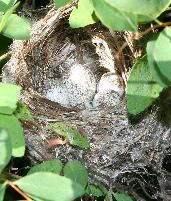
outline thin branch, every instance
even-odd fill
[[[3,172],[3,175],[9,176],[15,179],[19,179],[22,178],[22,177],[12,173],[8,172]]]
[[[3,59],[7,59],[6,58],[11,56],[11,51],[10,51],[6,53],[1,56],[0,57],[0,61],[5,60]]]
[[[145,35],[153,31],[154,29],[161,28],[168,26],[171,26],[171,22],[167,22],[163,23],[157,24],[152,27],[151,27],[140,33],[139,38],[137,39],[139,39]]]
[[[168,26],[171,26],[171,22],[166,22],[158,24],[157,24],[152,27],[149,28],[142,32],[138,34],[137,33],[135,37],[133,37],[134,40],[138,40],[149,33],[153,31],[154,31],[154,29],[160,28]],[[116,56],[114,57],[119,58],[120,56],[120,55],[123,51],[128,45],[127,41],[126,43],[125,41],[121,47],[120,47]]]
[[[5,184],[9,185],[10,186],[17,192],[27,201],[34,201],[30,198],[16,186],[10,181],[9,180],[5,180]]]

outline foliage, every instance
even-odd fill
[[[19,86],[14,85],[5,83],[0,83],[0,95],[1,93],[0,100],[0,104],[1,108],[0,109],[0,113],[5,114],[11,114],[16,110],[17,106],[18,105],[16,105],[19,98],[20,94],[21,87]]]
[[[84,194],[84,188],[80,185],[74,181],[65,177],[52,173],[48,172],[36,172],[38,173],[31,174],[20,179],[14,182],[13,183],[35,200],[52,200],[69,201],[73,200],[78,197],[79,197]]]
[[[151,71],[153,75],[156,80],[161,86],[166,87],[169,85],[171,85],[171,70],[170,66],[171,62],[170,60],[171,46],[170,40],[171,34],[171,28],[166,27],[166,28],[161,31],[160,34],[156,35],[156,40],[149,41],[147,45],[147,50],[148,58],[150,66]]]
[[[88,140],[79,132],[74,128],[73,128],[69,125],[66,124],[62,122],[57,122],[53,124],[52,124],[46,128],[50,128],[59,135],[60,135],[65,138],[65,140],[69,141],[70,144],[73,145],[77,146],[81,148],[90,148],[90,144]]]
[[[17,102],[19,98],[20,94],[21,87],[14,85],[10,84],[0,83],[0,95],[1,93],[0,100],[0,128],[5,128],[8,133],[11,142],[12,150],[12,155],[16,157],[20,157],[24,155],[25,149],[25,144],[22,127],[21,126],[18,120],[13,113],[15,111]]]
[[[127,195],[119,193],[113,193],[114,198],[115,196],[116,201],[134,201],[131,199],[132,198]]]
[[[136,115],[136,114],[141,112],[141,111],[146,109],[147,107],[151,105],[154,100],[158,97],[163,88],[163,87],[158,84],[151,75],[149,65],[147,60],[147,56],[145,54],[145,56],[138,60],[134,66],[133,66],[129,77],[127,91],[127,102],[128,112],[129,112]]]
[[[66,177],[71,179],[72,180],[73,180],[78,183],[85,188],[87,186],[88,180],[88,174],[86,168],[83,166],[77,161],[70,161],[65,165],[64,170],[64,176],[66,176]]]
[[[36,165],[31,168],[27,174],[27,175],[32,174],[38,172],[50,172],[60,175],[62,170],[62,166],[63,166],[60,160],[47,160],[49,161],[44,161],[43,163]]]
[[[69,22],[71,27],[74,28],[84,27],[85,26],[90,24],[94,24],[96,22],[92,15],[93,13],[93,4],[91,0],[80,0],[78,3],[78,7],[73,9],[73,10],[69,18]]]
[[[95,197],[102,197],[103,196],[104,198],[105,194],[103,191],[104,190],[99,189],[101,188],[93,184],[89,184],[87,188],[87,193],[94,196]]]
[[[18,101],[16,110],[14,111],[14,115],[15,115],[17,119],[22,120],[24,120],[32,122],[34,121],[32,115],[30,111],[26,105],[20,101]]]
[[[4,199],[5,192],[6,188],[6,184],[0,184],[0,201],[3,201]]]
[[[130,74],[128,82],[127,93],[127,101],[128,111],[132,114],[137,114],[141,112],[153,103],[155,99],[159,97],[161,91],[166,87],[170,86],[171,82],[171,69],[170,71],[171,59],[170,55],[171,49],[170,41],[171,33],[171,28],[166,28],[158,34],[154,34],[147,44],[147,60],[145,56],[136,62],[133,67]]]
[[[84,27],[85,25],[83,19],[86,18],[86,25],[93,23],[93,19],[97,21],[99,19],[104,25],[110,29],[117,31],[136,31],[138,23],[146,23],[150,21],[154,20],[168,7],[171,2],[170,0],[164,0],[162,1],[158,0],[154,0],[150,1],[146,0],[140,2],[135,0],[121,0],[123,1],[117,0],[79,0],[77,8],[72,11],[70,19],[70,24],[72,28],[79,27]],[[59,3],[57,7],[66,5],[62,0],[53,0]],[[94,14],[95,14],[97,18],[93,18]],[[70,1],[66,1],[67,4]],[[77,15],[76,13],[77,10]]]
[[[171,35],[171,28],[165,26],[159,20],[160,15],[166,11],[170,4],[171,0],[145,0],[141,1],[133,0],[79,0],[78,6],[73,9],[69,18],[69,23],[72,28],[84,27],[90,24],[93,24],[99,21],[105,26],[111,30],[118,31],[137,31],[140,24],[146,24],[146,27],[150,27],[150,23],[157,23],[158,27],[164,27],[162,31],[154,32],[150,35],[153,35],[147,43],[147,47],[144,56],[136,61],[130,72],[126,94],[127,102],[128,112],[135,115],[143,111],[150,106],[159,95],[163,88],[170,86],[171,80],[171,72],[170,68],[171,64],[171,45],[170,41]],[[6,189],[9,185],[19,193],[27,200],[31,198],[35,200],[70,201],[87,193],[96,197],[104,196],[108,193],[104,188],[88,182],[88,173],[85,167],[78,161],[69,161],[64,167],[60,160],[46,161],[41,164],[35,166],[30,169],[27,175],[18,179],[12,177],[9,181],[4,175],[5,171],[12,156],[17,157],[23,156],[25,152],[25,142],[22,128],[19,120],[34,121],[28,107],[19,101],[21,87],[15,85],[0,83],[0,151],[1,155],[0,166],[0,201],[4,199]],[[19,4],[16,0],[0,0],[0,34],[13,39],[17,39],[26,40],[30,38],[30,34],[31,22],[24,18],[18,16],[15,12]],[[86,138],[81,135],[77,130],[61,122],[52,124],[50,128],[58,134],[63,136],[73,145],[79,146],[81,148],[89,148],[90,145]],[[110,193],[118,201],[129,201],[133,200],[128,195],[117,193]],[[72,1],[70,0],[53,0],[57,8],[61,7]]]
[[[12,148],[10,139],[8,134],[5,129],[2,129],[1,127],[0,132],[0,151],[1,155],[0,168],[0,174],[2,171],[8,163],[11,157],[12,153]]]
[[[58,0],[54,0],[54,3],[57,8],[63,7],[65,5],[71,1],[69,0],[60,0],[60,1]]]
[[[12,13],[16,10],[17,6],[18,8],[19,3],[16,3],[16,0],[0,0],[0,33],[4,35],[5,36],[16,39],[20,39],[24,40],[25,39],[29,39],[30,37],[29,31],[31,27],[31,23],[26,19],[15,14]]]

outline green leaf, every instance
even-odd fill
[[[6,129],[9,135],[11,141],[12,147],[12,155],[16,157],[20,157],[24,155],[25,149],[25,142],[24,137],[23,130],[19,122],[15,116],[14,115],[10,115],[0,114],[0,128],[2,128]]]
[[[2,33],[4,36],[15,39],[20,40],[28,40],[30,37],[30,33],[29,33],[31,29],[31,24],[29,20],[25,18],[17,16],[16,14],[12,14],[8,19],[8,20],[5,27],[3,28]],[[1,20],[1,16],[0,18]]]
[[[156,40],[158,36],[158,34],[155,34],[153,38],[149,41],[148,40],[146,51],[147,51],[147,55],[148,63],[150,70],[152,74],[152,75],[156,81],[157,82],[162,86],[164,87],[168,86],[170,82],[163,76],[159,69],[157,62],[155,60],[154,56],[153,52],[154,54],[154,49],[156,42]]]
[[[84,188],[86,187],[88,180],[88,174],[86,169],[79,161],[75,160],[71,161],[70,161],[65,165],[64,170],[64,177],[65,175],[68,179],[69,178],[75,182],[78,183]]]
[[[98,197],[105,196],[105,195],[101,189],[97,186],[90,184],[89,186],[88,184],[87,193],[93,196]]]
[[[143,111],[152,104],[152,103],[159,95],[163,88],[163,87],[157,84],[151,74],[147,61],[147,57],[145,56],[144,56],[136,62],[131,71],[128,81],[127,91],[126,94],[127,98],[127,102],[128,112],[134,115],[135,115]]]
[[[26,104],[22,103],[23,102],[18,102],[17,104],[17,108],[14,113],[14,114],[18,119],[23,120],[29,121],[33,122],[33,117],[31,113]]]
[[[117,193],[113,193],[114,198],[118,201],[133,201],[133,199],[129,196],[125,194]]]
[[[62,7],[71,2],[71,0],[53,0],[56,7],[58,8]]]
[[[6,189],[6,184],[2,183],[4,184],[0,184],[0,201],[4,201],[4,197]]]
[[[12,114],[13,112],[16,108],[16,104],[19,99],[20,95],[21,87],[16,85],[5,83],[0,82],[0,113],[8,114]]]
[[[166,86],[171,85],[171,44],[170,39],[171,41],[171,28],[165,28],[159,35],[156,41],[154,41],[154,40],[148,43],[147,48],[148,57],[149,63],[153,73],[154,78],[155,76],[156,81],[160,83],[162,86]]]
[[[120,31],[126,31],[124,30],[131,31],[136,31],[137,29],[137,16],[132,13],[124,12],[120,10],[117,8],[115,8],[107,3],[103,0],[92,0],[93,2],[95,13],[96,15],[104,25],[110,29]]]
[[[73,10],[69,18],[69,22],[71,27],[73,28],[77,28],[86,26],[90,24],[94,24],[96,22],[93,18],[92,15],[94,10],[93,5],[91,0],[79,0],[78,5],[78,7],[73,9]]]
[[[77,146],[81,148],[89,148],[90,146],[90,144],[88,140],[74,128],[73,128],[70,126],[62,122],[56,122],[58,123],[51,124],[51,127],[53,131],[62,136],[69,141],[70,144],[73,145]]]
[[[27,174],[28,175],[32,174],[36,172],[50,172],[58,174],[60,174],[62,170],[62,164],[60,160],[50,160],[48,161],[44,161],[43,163],[36,165],[31,168]]]
[[[9,107],[5,106],[1,106],[3,107],[0,107],[0,113],[3,114],[12,114],[13,112],[13,110]]]
[[[119,10],[123,12],[128,12],[128,13],[136,15],[138,19],[138,22],[147,22],[156,19],[162,12],[166,10],[166,8],[170,5],[171,1],[171,0],[149,0],[138,1],[136,0],[105,0],[105,2],[112,6],[114,8]]]
[[[7,10],[5,14],[1,16],[0,23],[0,31],[1,33],[3,29],[7,23],[9,18],[11,15],[15,10],[18,6],[19,4],[19,2]]]
[[[0,12],[5,12],[15,4],[17,0],[0,0]]]
[[[12,152],[12,148],[10,140],[8,133],[4,129],[0,128],[0,159],[1,157],[0,164],[0,174],[2,171],[8,163],[10,160]],[[0,192],[1,194],[1,190],[0,188]]]
[[[14,184],[18,186],[24,192],[29,195],[37,201],[37,197],[39,200],[48,201],[70,201],[75,199],[78,197],[82,196],[84,193],[84,189],[80,185],[65,177],[57,175],[58,174],[43,172],[44,173],[40,172],[39,173],[35,173],[24,177],[14,182]]]

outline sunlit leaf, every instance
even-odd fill
[[[117,201],[133,201],[133,199],[129,196],[125,194],[119,193],[113,193],[113,195],[116,200]]]
[[[1,128],[0,129],[0,174],[2,171],[8,163],[11,157],[12,152],[12,148],[9,136],[6,130]],[[1,190],[2,190],[0,187],[0,192],[1,194]],[[1,184],[0,186],[1,188]]]
[[[16,108],[16,104],[19,99],[21,88],[21,87],[16,85],[5,83],[0,82],[0,113],[8,114],[12,114]]]
[[[135,15],[126,11],[119,10],[116,6],[116,8],[107,3],[103,0],[92,0],[93,2],[95,13],[102,23],[107,27],[113,30],[122,31],[126,30],[129,31],[136,31],[137,29],[137,15]]]
[[[128,80],[128,84],[126,93],[127,101],[128,112],[135,115],[143,111],[152,104],[154,100],[158,97],[163,88],[163,87],[156,83],[154,79],[151,74],[151,72],[148,65],[147,58],[145,55],[144,57],[138,60],[135,64],[132,69]]]
[[[155,34],[153,38],[148,41],[146,51],[147,49],[147,54],[148,64],[151,72],[153,76],[157,83],[158,82],[161,86],[165,87],[170,83],[166,81],[168,80],[164,78],[163,77],[160,71],[159,72],[159,68],[156,61],[155,60],[154,56],[153,52],[154,54],[154,49],[156,42],[156,40],[158,36],[158,34]]]
[[[22,103],[23,102],[18,102],[17,104],[17,108],[14,113],[14,114],[18,119],[23,120],[29,121],[33,121],[33,117],[31,113],[26,104]]]
[[[18,6],[19,4],[19,2],[13,6],[6,11],[4,15],[1,16],[0,21],[0,32],[2,32],[2,31],[6,25],[9,19],[9,18],[11,15],[15,10]]]
[[[88,184],[87,193],[89,194],[96,197],[100,197],[105,195],[101,189],[99,187],[92,184],[90,184],[89,186]]]
[[[157,39],[149,42],[147,46],[147,51],[149,64],[151,69],[152,69],[153,75],[157,82],[159,82],[162,86],[166,86],[171,85],[171,56],[170,58],[171,52],[171,41],[170,43],[171,35],[171,28],[166,28],[162,31],[161,31]]]
[[[84,188],[86,187],[88,180],[88,174],[86,169],[79,161],[75,160],[71,161],[70,161],[65,165],[64,170],[64,177],[65,175],[68,179],[69,178],[75,182],[78,183]]]
[[[53,0],[55,4],[56,7],[58,8],[62,7],[71,2],[71,0]]]
[[[24,192],[29,195],[36,200],[37,197],[39,201],[40,200],[47,201],[70,201],[76,199],[76,198],[81,196],[85,193],[83,187],[71,180],[63,176],[60,176],[56,174],[47,172],[41,172],[37,173],[31,174],[20,179],[14,182],[14,184],[18,186]]]
[[[43,163],[36,165],[31,168],[27,174],[27,175],[32,174],[36,172],[50,172],[58,174],[60,174],[62,169],[62,164],[60,160],[47,160],[49,161],[44,161]]]
[[[5,12],[14,5],[17,1],[18,0],[0,0],[0,12]]]
[[[14,115],[10,115],[0,114],[0,128],[2,128],[6,129],[9,135],[11,141],[12,149],[12,155],[16,157],[20,157],[24,155],[25,149],[25,142],[24,137],[23,130],[19,122],[15,116]]]
[[[2,31],[2,34],[7,37],[19,40],[26,40],[30,38],[31,23],[30,22],[28,19],[21,17],[20,17],[17,15],[16,14],[12,14],[8,19],[8,20],[5,26]],[[1,20],[1,16],[0,18]]]
[[[147,22],[156,19],[162,12],[166,10],[166,8],[170,5],[171,1],[171,0],[149,0],[143,0],[139,1],[135,0],[105,0],[107,3],[116,9],[117,9],[123,12],[127,12],[133,14],[137,16],[138,22]]]
[[[4,183],[1,184],[0,182],[0,201],[4,201],[4,198],[7,185]]]
[[[94,18],[93,19],[92,14],[94,10],[93,5],[91,0],[79,0],[78,5],[78,7],[73,9],[73,10],[69,18],[69,22],[71,27],[74,28],[83,27],[96,22]]]
[[[70,126],[62,122],[58,122],[51,125],[53,131],[54,131],[58,134],[62,136],[67,140],[68,140],[71,145],[75,145],[81,148],[89,148],[90,146],[90,144],[88,140],[80,133],[74,128],[73,128]]]

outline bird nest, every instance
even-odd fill
[[[132,123],[128,117],[125,102],[124,94],[126,83],[127,72],[135,59],[134,44],[130,44],[131,49],[125,49],[119,60],[114,57],[125,40],[129,41],[129,33],[120,33],[110,32],[100,24],[96,24],[82,29],[70,29],[68,22],[68,16],[72,9],[72,4],[61,9],[57,10],[52,9],[45,17],[34,23],[31,31],[32,37],[29,41],[14,41],[11,48],[12,52],[11,58],[4,68],[3,73],[3,81],[21,85],[23,89],[21,98],[30,108],[35,118],[35,124],[30,123],[24,124],[24,130],[28,148],[28,155],[34,163],[49,159],[56,158],[60,159],[65,162],[71,159],[78,159],[86,166],[89,172],[91,180],[99,185],[104,185],[115,190],[130,193],[137,199],[141,198],[157,200],[168,196],[167,190],[165,186],[168,176],[165,172],[163,165],[165,157],[169,157],[170,151],[170,129],[163,125],[157,113],[157,106],[153,107],[146,115],[144,114],[136,123]],[[86,149],[82,150],[69,144],[51,147],[47,143],[50,139],[58,137],[53,132],[47,131],[41,128],[57,121],[62,121],[70,125],[80,131],[90,142],[90,149]]]

